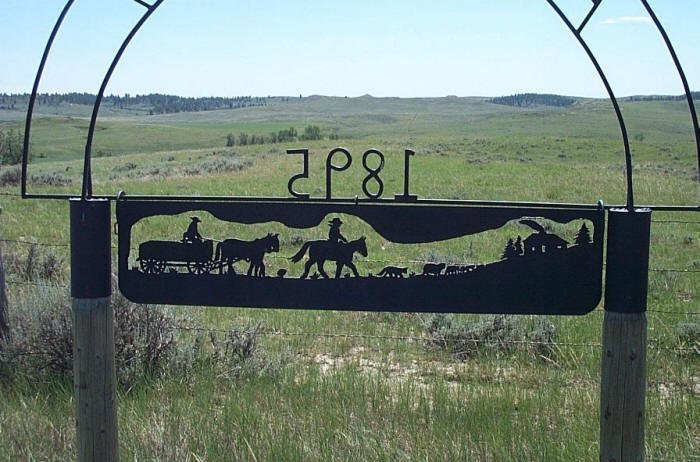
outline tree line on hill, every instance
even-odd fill
[[[632,102],[653,101],[686,101],[686,95],[684,94],[682,95],[639,95],[631,96],[624,99]],[[695,100],[700,100],[700,91],[691,91],[691,97]]]
[[[276,103],[283,103],[297,98],[283,97],[257,97],[247,96],[225,97],[184,97],[156,93],[144,95],[106,95],[101,104],[120,109],[129,109],[148,110],[150,115],[184,112],[194,112],[264,106]],[[496,97],[487,99],[488,103],[520,107],[541,106],[567,107],[575,104],[575,98],[554,94],[520,93],[507,96]],[[37,104],[45,106],[58,106],[62,104],[69,104],[93,106],[96,96],[90,93],[70,92],[72,93],[41,93],[37,95]],[[0,109],[9,110],[24,110],[27,106],[30,97],[29,93],[17,94],[0,93]],[[633,102],[642,101],[681,101],[685,99],[686,95],[635,95],[624,99]],[[693,99],[700,99],[700,91],[691,92]]]
[[[524,93],[520,94],[516,94],[491,98],[486,101],[490,103],[518,107],[544,106],[563,107],[567,107],[575,104],[575,99],[570,97],[553,94]],[[685,101],[686,95],[682,95],[637,95],[624,98],[625,101],[635,102],[652,101]],[[694,100],[700,100],[700,91],[694,91],[690,93]]]
[[[229,147],[238,145],[240,146],[271,143],[280,143],[298,140],[303,141],[322,140],[324,137],[319,126],[313,125],[309,125],[305,127],[303,134],[299,135],[296,129],[292,127],[275,132],[271,132],[267,135],[257,134],[251,134],[244,132],[238,134],[230,133],[226,135],[226,146]],[[338,134],[332,133],[326,137],[331,140],[338,139]]]
[[[570,97],[553,94],[523,93],[521,94],[516,94],[491,98],[486,101],[490,103],[518,107],[543,106],[566,107],[573,105],[576,101]]]
[[[116,95],[105,95],[102,101],[102,106],[110,106],[121,109],[143,109],[148,110],[150,114],[164,114],[182,112],[193,112],[261,106],[265,106],[269,104],[289,101],[290,97],[257,97],[247,96],[225,97],[184,97],[161,94],[135,95],[126,94],[122,96]],[[96,98],[95,94],[85,93],[42,93],[37,95],[37,105],[56,106],[63,104],[85,105],[92,106]],[[27,105],[31,94],[10,94],[0,93],[0,109],[24,109]]]

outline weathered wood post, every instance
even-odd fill
[[[8,318],[8,301],[6,293],[6,285],[5,280],[4,265],[1,245],[0,247],[0,352],[2,349],[2,341],[8,339],[10,334],[10,330]],[[2,208],[0,208],[0,216],[2,212]]]
[[[639,209],[632,211],[625,209],[611,209],[608,214],[607,261],[604,308],[605,312],[603,328],[600,415],[600,460],[606,462],[644,461],[644,449],[647,329],[646,310],[651,210]]]
[[[108,200],[70,199],[71,252],[71,283],[74,350],[74,391],[78,461],[118,461],[118,449],[115,376],[113,311],[110,303],[111,283],[110,205]]]

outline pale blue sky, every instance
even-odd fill
[[[106,93],[167,93],[188,96],[283,95],[316,94],[350,96],[369,94],[376,96],[490,96],[532,91],[594,97],[605,96],[604,89],[582,49],[545,0],[450,0],[356,1],[165,0],[133,40],[116,71]],[[681,94],[683,89],[660,37],[638,0],[604,0],[583,34],[603,65],[618,96],[634,94]],[[132,0],[76,0],[51,51],[40,92],[96,91],[116,49],[145,9]],[[65,1],[61,0],[0,0],[0,92],[29,92],[46,39]],[[700,62],[697,58],[700,41],[700,0],[650,0],[675,44],[693,90],[700,90]],[[560,4],[577,25],[592,5],[591,0],[560,0]]]

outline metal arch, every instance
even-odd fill
[[[25,125],[21,177],[21,198],[37,198],[64,199],[74,196],[63,194],[27,194],[27,185],[28,161],[32,118],[39,85],[47,59],[55,38],[74,0],[68,0],[57,20],[46,44],[35,79],[29,102]],[[85,151],[82,198],[92,196],[91,164],[90,162],[92,142],[96,125],[97,114],[107,84],[115,67],[132,38],[152,13],[164,0],[157,0],[153,5],[141,0],[133,0],[148,9],[129,34],[122,44],[105,76],[94,106]]]
[[[105,91],[114,70],[129,43],[141,27],[154,11],[161,5],[164,0],[157,0],[152,5],[140,0],[133,0],[148,9],[132,29],[123,42],[116,54],[103,80],[95,101],[89,127],[85,148],[82,189],[81,198],[92,197],[91,153],[94,134],[98,114],[101,102]]]
[[[30,135],[32,117],[39,85],[48,56],[54,40],[63,21],[74,1],[75,0],[68,0],[57,20],[46,44],[35,79],[28,106],[27,114],[25,122],[24,140],[23,149],[21,171],[21,198],[27,197],[27,175],[29,151]]]
[[[641,0],[646,10],[655,24],[665,43],[671,56],[683,85],[692,121],[694,132],[698,162],[698,170],[700,173],[700,127],[698,123],[698,119],[695,106],[692,95],[685,73],[669,38],[666,32],[655,13],[646,0]],[[700,175],[697,180],[700,182]]]
[[[577,30],[580,34],[585,27],[590,19],[591,19],[595,12],[602,2],[602,0],[593,0],[594,5],[588,13],[577,29]]]
[[[592,52],[583,39],[581,33],[603,0],[592,0],[593,6],[577,29],[553,0],[546,0],[557,13],[580,43],[598,72],[614,107],[620,127],[625,148],[625,156],[627,176],[627,209],[634,209],[631,156],[628,137],[622,114],[614,94],[603,71]],[[152,13],[165,0],[156,0],[152,5],[143,0],[132,0],[148,9],[124,41],[105,76],[94,106],[85,150],[82,197],[100,198],[111,200],[117,199],[109,195],[92,196],[91,159],[92,141],[96,124],[97,113],[107,84],[115,67],[132,38]],[[68,0],[56,23],[48,40],[38,69],[29,103],[25,127],[22,163],[21,198],[65,199],[75,196],[67,194],[27,194],[27,170],[31,121],[39,84],[47,58],[55,37],[64,19],[74,0]],[[659,30],[670,52],[684,85],[693,122],[698,153],[698,165],[700,169],[700,131],[693,101],[684,73],[669,39],[653,11],[646,0],[641,0]],[[649,205],[645,207],[655,210],[674,211],[698,211],[698,206]],[[550,206],[568,205],[557,203],[526,203],[505,201],[499,205],[512,204]],[[178,196],[159,196],[160,200],[183,200]],[[619,205],[605,205],[606,209],[622,207]],[[232,199],[229,197],[217,197],[222,200]],[[156,196],[138,196],[145,198],[156,198]],[[577,206],[588,206],[585,204],[567,204]],[[475,201],[486,204],[488,201]]]
[[[602,68],[581,34],[584,27],[595,11],[602,2],[602,0],[593,0],[594,5],[580,26],[577,29],[558,6],[555,0],[546,0],[560,17],[570,30],[584,50],[597,71],[605,87],[615,111],[620,128],[624,146],[627,189],[627,199],[626,208],[629,210],[634,210],[634,203],[631,154],[628,136],[623,116],[616,97],[612,89]]]

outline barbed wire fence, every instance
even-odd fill
[[[433,337],[422,335],[404,335],[368,334],[353,332],[312,331],[300,330],[287,330],[276,328],[260,330],[259,335],[270,337],[302,337],[312,339],[350,339],[364,341],[399,341],[425,343],[433,343],[437,340]],[[452,336],[451,340],[464,340],[475,345],[493,345],[530,346],[535,347],[600,349],[603,345],[599,342],[568,342],[525,340],[509,340],[505,339],[489,340]],[[700,346],[667,346],[663,340],[658,338],[653,338],[648,340],[648,346],[659,352],[672,352],[680,354],[693,353],[700,355]],[[182,324],[169,324],[169,328],[178,331],[187,332],[216,333],[224,335],[230,333],[231,329],[201,325],[180,323]],[[674,311],[654,309],[648,309],[646,313],[669,315],[681,317],[697,317],[700,321],[700,311]],[[7,280],[7,284],[12,285],[53,288],[65,288],[65,285],[58,283],[53,284],[37,282]],[[593,311],[588,315],[602,315],[605,311],[598,309]],[[45,354],[39,352],[29,354]]]
[[[273,328],[261,330],[258,334],[269,337],[301,337],[319,339],[351,339],[361,341],[374,341],[379,340],[427,343],[435,340],[429,336],[413,335],[402,335],[368,334],[349,332],[304,331],[287,330]],[[559,348],[574,348],[599,349],[602,345],[598,342],[541,342],[533,340],[504,340],[498,342],[505,345],[543,346]],[[68,249],[71,244],[64,242],[51,242],[47,239],[33,238],[0,238],[0,244],[23,246]],[[651,338],[648,346],[659,352],[673,352],[679,354],[700,354],[700,347],[695,345],[689,346],[669,346],[661,339]],[[646,311],[653,315],[687,317],[700,319],[700,307],[693,306],[690,310],[666,310],[652,307]],[[210,326],[187,324],[171,324],[172,329],[183,332],[198,332],[227,334],[229,330]],[[17,286],[59,288],[66,287],[65,282],[30,281],[8,278],[5,283],[9,286]],[[684,274],[696,279],[700,268],[694,267],[679,268],[649,267],[649,273]],[[653,219],[651,223],[662,225],[683,225],[700,226],[700,220]],[[404,260],[399,263],[436,263],[428,260]],[[693,298],[695,294],[677,290],[676,295]],[[383,260],[363,259],[369,263],[397,263]],[[468,339],[475,344],[487,344],[489,340]],[[20,197],[18,194],[0,192],[0,195]],[[597,308],[590,314],[599,315],[605,312]],[[268,257],[287,260],[286,256],[270,255]],[[118,248],[113,244],[113,249]]]

